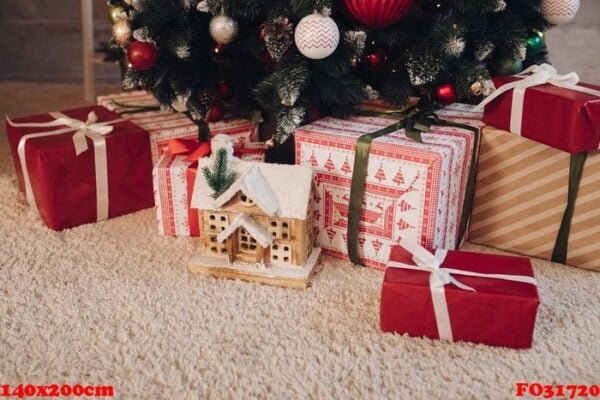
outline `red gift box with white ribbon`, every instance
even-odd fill
[[[512,133],[572,154],[597,151],[600,147],[600,87],[580,82],[578,75],[573,72],[561,76],[551,65],[544,64],[531,66],[519,75],[495,78],[493,83],[499,88],[474,110],[485,110],[483,120],[487,124]]]
[[[530,260],[523,257],[496,255],[459,251],[439,250],[432,252],[409,240],[403,239],[398,246],[393,247],[384,278],[381,300],[380,318],[382,331],[453,341],[466,341],[515,348],[531,348],[537,310],[539,301],[536,282]]]
[[[27,201],[51,229],[58,230],[115,217],[150,207],[154,204],[151,175],[152,167],[148,134],[145,130],[103,107],[94,106],[19,118],[13,120],[7,119],[7,133],[21,190],[25,193]]]

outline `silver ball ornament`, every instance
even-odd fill
[[[209,31],[212,37],[218,44],[225,45],[231,43],[236,37],[238,33],[238,26],[236,21],[232,18],[225,15],[219,15],[212,18],[209,24]]]

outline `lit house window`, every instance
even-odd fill
[[[253,254],[256,253],[257,243],[255,239],[249,235],[249,234],[246,230],[242,228],[239,235],[239,249],[241,252]]]
[[[214,213],[210,213],[205,220],[206,227],[209,232],[214,232],[219,233],[225,230],[228,225],[228,220],[226,214]]]
[[[268,230],[274,238],[284,240],[291,240],[291,227],[289,222],[285,221],[275,220],[270,220]]]
[[[250,207],[255,205],[254,201],[253,201],[244,194],[242,193],[240,193],[240,200],[242,204],[243,205],[249,207]]]
[[[275,243],[271,245],[271,261],[274,263],[292,263],[292,246],[287,244]]]
[[[227,252],[226,242],[222,243],[219,243],[217,239],[217,234],[209,234],[208,237],[209,241],[209,245],[208,248],[211,254],[215,256],[224,256],[228,253]]]

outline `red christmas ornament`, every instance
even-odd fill
[[[229,84],[229,83],[224,80],[222,80],[218,82],[217,81],[216,90],[218,94],[221,99],[226,101],[230,100],[233,96],[233,90]]]
[[[264,41],[266,34],[266,28],[267,24],[268,23],[264,22],[260,24],[259,29],[259,39]]]
[[[364,56],[366,62],[369,66],[371,70],[376,71],[381,69],[385,64],[387,60],[387,56],[385,52],[381,50],[378,50]]]
[[[446,83],[439,85],[436,89],[434,94],[434,98],[443,105],[447,105],[455,102],[459,99],[455,87],[451,83]]]
[[[137,70],[142,71],[146,71],[150,69],[157,63],[158,57],[158,53],[156,47],[152,43],[146,42],[135,41],[129,45],[127,56],[128,54],[128,59],[132,66]]]
[[[225,106],[219,101],[213,101],[209,112],[207,116],[208,123],[209,122],[217,122],[223,119],[223,118],[225,114]]]
[[[371,28],[380,28],[388,26],[400,20],[408,11],[413,4],[413,0],[345,0],[345,4],[347,9],[356,20],[366,27]]]

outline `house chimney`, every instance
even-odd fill
[[[232,161],[234,157],[234,147],[233,140],[230,135],[222,134],[218,134],[211,139],[211,144],[212,156],[214,157],[220,149],[226,149],[228,156],[228,161]]]

